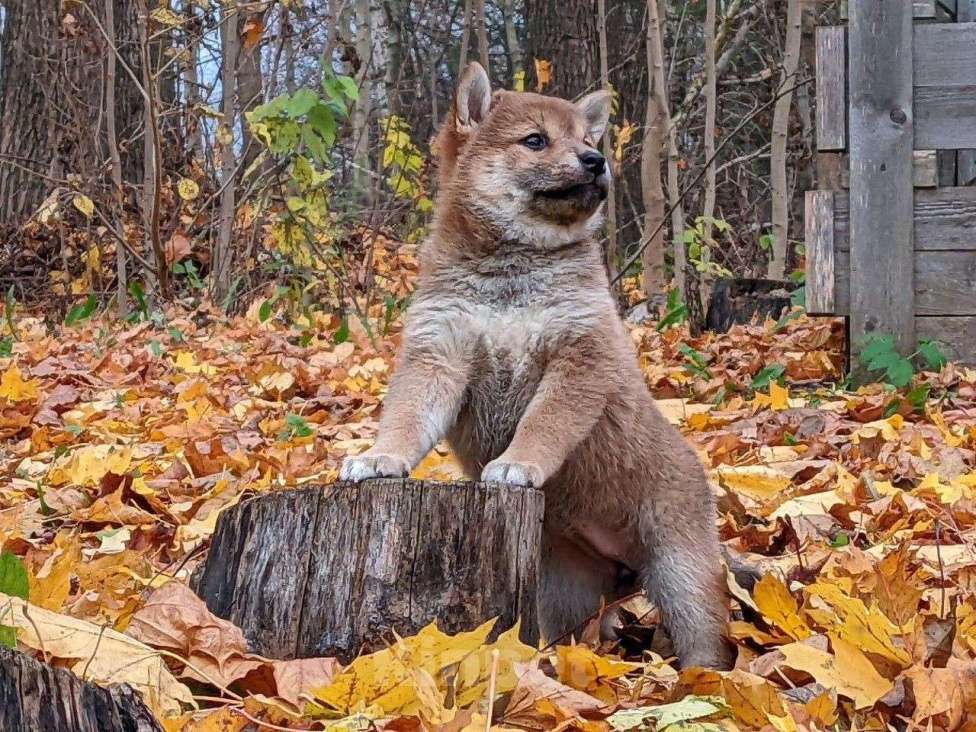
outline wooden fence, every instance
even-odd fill
[[[976,0],[849,0],[846,26],[817,28],[817,142],[819,153],[841,155],[846,161],[846,190],[815,190],[806,194],[807,306],[809,313],[848,316],[853,363],[870,334],[892,334],[902,354],[912,354],[920,340],[936,340],[950,357],[976,363],[976,61]]]

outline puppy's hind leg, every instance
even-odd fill
[[[544,534],[541,564],[541,582],[538,594],[540,632],[545,642],[551,643],[573,632],[579,633],[582,624],[601,608],[601,599],[605,598],[607,602],[617,599],[618,570],[614,563],[583,551],[579,546],[563,536],[547,530]]]
[[[725,639],[728,619],[727,589],[721,562],[719,545],[713,524],[710,496],[706,497],[702,505],[681,512],[681,516],[671,513],[675,505],[655,507],[663,514],[645,509],[642,533],[650,551],[649,561],[644,570],[645,587],[649,597],[660,609],[663,623],[671,636],[679,661],[683,667],[698,666],[709,668],[729,669],[733,661],[732,649]]]

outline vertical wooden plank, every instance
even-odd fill
[[[976,185],[976,150],[959,150],[956,155],[956,181],[959,186]],[[958,22],[976,22],[976,0],[958,0],[956,11]]]
[[[834,267],[835,263],[834,224],[834,195],[832,191],[812,190],[806,192],[805,209],[806,277],[805,281],[806,307],[808,313],[815,315],[828,315],[834,313],[834,301],[835,286]]]
[[[933,150],[916,150],[913,154],[913,186],[916,188],[933,188],[939,186],[939,177],[938,158],[937,151]]]
[[[846,29],[841,26],[817,27],[815,40],[816,90],[817,112],[816,126],[818,150],[822,152],[845,150],[847,141],[847,121],[846,117],[847,101],[846,74]]]
[[[901,0],[851,0],[849,29],[850,211],[850,326],[852,363],[858,364],[857,356],[870,334],[892,334],[900,351],[906,355],[914,351],[913,249],[913,67],[912,6]]]

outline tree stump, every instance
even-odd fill
[[[797,286],[791,282],[763,279],[743,279],[720,279],[714,284],[706,318],[706,328],[718,333],[725,333],[735,324],[747,324],[755,317],[762,323],[767,316],[777,320],[792,306],[792,292]]]
[[[116,685],[106,688],[84,681],[70,671],[41,663],[26,655],[0,647],[0,729],[4,732],[130,732],[162,732],[162,728],[137,692],[127,685]]]
[[[498,615],[496,634],[521,620],[521,638],[532,644],[538,639],[536,592],[544,498],[540,491],[468,482],[447,483],[385,479],[260,495],[228,510],[219,517],[210,552],[194,587],[213,613],[240,626],[256,653],[275,658],[336,656],[344,661],[387,644],[392,630],[402,636],[414,633],[434,620],[444,632],[467,631]]]

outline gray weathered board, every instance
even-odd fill
[[[976,9],[966,0],[965,7],[959,11],[960,23],[915,24],[912,37],[914,130],[913,145],[915,150],[959,151],[958,160],[952,159],[953,179],[949,183],[969,184],[976,180],[976,103],[976,22],[961,22],[976,20]],[[817,110],[817,145],[820,152],[845,151],[848,144],[846,112],[848,89],[848,29],[842,25],[817,28],[816,43]]]
[[[497,616],[496,630],[507,629],[520,619],[522,640],[533,643],[538,637],[536,593],[544,499],[541,491],[494,485],[403,480],[372,480],[357,484],[340,484],[260,495],[222,513],[201,575],[194,581],[195,589],[215,614],[239,624],[255,652],[275,658],[335,655],[347,661],[360,652],[384,647],[394,631],[402,636],[413,634],[434,620],[445,632],[463,632]]]
[[[913,284],[914,304],[914,322],[917,339],[937,340],[945,345],[951,356],[970,363],[976,362],[976,187],[954,187],[937,189],[916,189],[914,193],[913,218],[914,222]],[[807,302],[810,313],[848,315],[851,307],[850,286],[850,200],[847,191],[812,191],[807,194],[807,243],[808,249]]]

